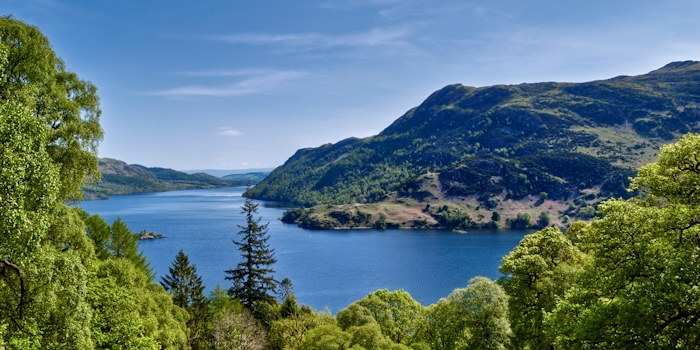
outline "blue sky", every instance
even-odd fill
[[[279,166],[299,148],[316,146],[354,136],[364,137],[376,134],[436,90],[453,82],[473,86],[548,81],[577,82],[650,72],[672,61],[700,59],[700,2],[684,1],[449,1],[355,0],[283,1],[102,1],[2,0],[0,14],[10,14],[41,29],[70,70],[97,85],[103,111],[102,124],[106,134],[99,155],[145,165],[180,169],[235,169]]]

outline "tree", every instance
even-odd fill
[[[405,291],[399,290],[391,292],[385,289],[381,289],[371,293],[364,298],[350,305],[350,307],[338,313],[338,322],[345,331],[354,326],[357,327],[376,322],[379,326],[382,333],[394,342],[410,345],[414,341],[423,318],[423,307]]]
[[[8,16],[0,18],[0,339],[0,348],[27,349],[82,349],[109,348],[150,349],[155,348],[186,349],[186,312],[172,304],[172,297],[155,284],[145,268],[145,259],[137,254],[129,256],[121,246],[118,253],[127,259],[115,258],[110,251],[113,235],[111,228],[99,216],[90,220],[86,212],[66,204],[79,199],[85,180],[99,180],[96,146],[103,136],[99,121],[100,109],[95,87],[67,70],[64,63],[54,53],[48,40],[38,29]]]
[[[516,247],[503,260],[500,270],[504,277],[499,281],[509,297],[509,309],[508,314],[514,334],[514,344],[516,348],[545,349],[550,349],[554,341],[545,332],[545,323],[546,315],[556,307],[556,303],[575,282],[575,278],[580,269],[582,263],[583,255],[558,228],[551,227],[532,234],[526,235]]]
[[[278,301],[281,303],[288,299],[290,297],[294,297],[292,280],[286,277],[279,283],[278,297]]]
[[[246,215],[246,226],[238,226],[241,230],[237,233],[241,236],[241,240],[233,240],[234,244],[239,248],[243,261],[239,263],[235,269],[225,271],[227,275],[225,279],[233,281],[233,286],[229,290],[229,294],[235,298],[239,298],[244,305],[252,309],[255,301],[274,301],[273,294],[275,293],[278,282],[271,276],[274,272],[271,266],[277,261],[272,250],[267,242],[269,238],[268,233],[268,224],[260,225],[261,218],[255,219],[254,214],[257,214],[258,204],[254,204],[250,199],[246,199],[241,213]]]
[[[427,316],[427,323],[423,331],[422,337],[429,344],[431,349],[440,350],[465,349],[504,349],[508,345],[511,331],[507,318],[508,302],[508,297],[500,286],[487,278],[483,277],[477,277],[470,280],[467,288],[456,289],[447,297],[428,307]]]
[[[151,272],[148,262],[143,254],[138,251],[138,240],[125,223],[119,216],[112,224],[111,229],[111,240],[107,246],[112,255],[116,258],[124,258],[129,260],[146,272],[150,274]]]
[[[507,318],[508,304],[508,297],[502,287],[489,279],[484,277],[475,277],[469,281],[469,285],[464,292],[463,299],[466,303],[463,307],[467,321],[466,325],[469,331],[468,349],[499,350],[504,350],[509,343],[509,339],[511,335],[511,329]]]
[[[99,124],[100,110],[96,87],[88,81],[80,80],[76,74],[67,70],[65,64],[51,48],[50,42],[36,27],[28,25],[9,16],[0,17],[0,42],[8,49],[0,68],[0,100],[19,102],[48,127],[45,148],[52,162],[57,166],[60,174],[59,183],[59,198],[65,202],[82,199],[81,189],[86,178],[99,181],[100,174],[98,170],[97,147],[103,136],[103,132]]]
[[[167,274],[161,278],[161,284],[173,297],[174,304],[186,310],[190,315],[187,325],[190,330],[189,344],[194,349],[204,348],[204,344],[208,339],[210,316],[208,300],[204,296],[204,288],[201,277],[197,273],[196,266],[190,264],[188,257],[181,248]]]
[[[204,289],[201,277],[197,274],[196,265],[191,265],[188,257],[181,248],[176,256],[175,260],[169,269],[168,273],[162,277],[160,283],[173,297],[173,302],[180,307],[187,309],[192,308],[197,308],[205,303],[205,298],[203,293]]]
[[[266,340],[266,333],[264,329],[248,309],[237,310],[233,308],[227,307],[216,314],[212,322],[212,328],[213,338],[212,347],[216,350],[261,350],[265,348]]]
[[[658,162],[643,166],[630,185],[630,191],[640,191],[641,197],[625,200],[609,200],[599,205],[600,219],[594,220],[589,226],[577,233],[576,237],[581,247],[590,257],[580,278],[553,311],[548,323],[558,347],[573,349],[609,348],[622,349],[651,348],[659,349],[700,348],[700,260],[697,255],[700,247],[700,194],[697,190],[700,177],[700,135],[688,134],[676,143],[662,147]]]
[[[83,212],[83,215],[87,234],[91,239],[95,248],[95,253],[98,259],[105,260],[112,256],[109,250],[109,244],[111,237],[111,229],[108,223],[103,218],[96,214],[90,216],[87,212]]]
[[[546,211],[545,213],[543,210],[538,217],[538,226],[541,228],[545,228],[549,225],[550,221],[550,218]]]
[[[531,219],[530,215],[527,213],[518,213],[516,217],[516,219],[511,222],[511,227],[514,228],[518,229],[522,229],[530,227],[530,223]]]

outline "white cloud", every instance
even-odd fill
[[[345,35],[333,36],[316,33],[292,34],[259,34],[255,33],[237,34],[209,37],[211,39],[225,42],[233,44],[246,44],[259,45],[278,44],[296,47],[303,47],[319,49],[323,49],[337,47],[364,47],[387,46],[408,46],[411,44],[408,42],[409,30],[400,28],[389,29],[383,28],[375,28],[368,31]]]
[[[144,93],[150,95],[173,97],[193,97],[202,96],[225,97],[246,95],[265,92],[270,90],[287,81],[304,75],[304,73],[293,71],[261,71],[256,73],[250,72],[243,74],[236,71],[210,71],[208,72],[199,72],[205,76],[211,76],[215,75],[220,76],[251,75],[251,76],[232,84],[221,86],[208,86],[192,85],[157,91]]]
[[[218,129],[222,130],[216,134],[222,136],[235,136],[242,135],[242,133],[240,131],[232,129],[233,128],[227,127],[221,127]]]

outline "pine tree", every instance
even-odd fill
[[[188,343],[192,349],[204,349],[208,348],[207,344],[211,341],[211,328],[210,323],[213,316],[210,311],[209,302],[204,295],[204,287],[201,276],[197,275],[196,265],[191,265],[188,257],[181,248],[176,256],[175,260],[169,270],[168,274],[162,277],[160,284],[172,295],[174,304],[185,309],[190,315],[187,325],[190,331]]]
[[[190,265],[189,259],[182,249],[178,253],[167,275],[163,276],[160,283],[173,297],[174,304],[185,309],[195,308],[200,306],[205,303],[204,290],[201,277],[197,274],[196,265]]]
[[[272,276],[274,272],[271,266],[277,261],[274,255],[274,250],[269,248],[268,224],[260,225],[261,218],[255,219],[253,214],[257,214],[258,205],[247,199],[242,207],[242,214],[246,214],[246,226],[237,226],[241,229],[238,233],[241,237],[240,242],[234,239],[233,243],[237,245],[243,259],[235,269],[225,271],[227,275],[226,280],[233,280],[233,286],[229,290],[229,294],[235,298],[239,298],[244,305],[251,308],[256,301],[263,300],[274,301],[273,295],[278,283]]]

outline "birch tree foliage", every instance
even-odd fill
[[[0,39],[7,51],[0,67],[0,100],[19,102],[31,111],[31,113],[49,127],[46,137],[46,152],[59,171],[59,198],[67,202],[82,199],[81,189],[86,178],[98,180],[100,175],[97,166],[97,147],[104,134],[99,124],[100,110],[96,87],[88,81],[79,79],[75,73],[68,71],[65,64],[52,49],[49,41],[36,27],[28,25],[10,16],[0,17]]]
[[[581,246],[591,257],[580,280],[557,306],[548,322],[558,345],[569,349],[605,348],[628,349],[649,347],[659,349],[696,348],[700,346],[700,231],[700,195],[697,191],[700,180],[700,135],[688,134],[676,143],[662,147],[658,162],[640,168],[638,175],[631,183],[630,189],[641,192],[641,197],[628,200],[610,200],[598,206],[603,218],[595,221],[580,234]]]

